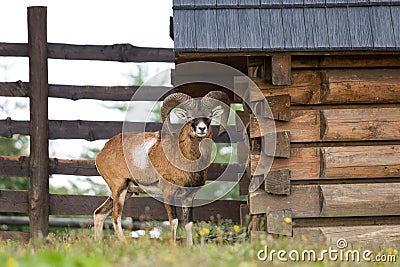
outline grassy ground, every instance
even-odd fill
[[[50,234],[46,241],[43,245],[34,248],[28,244],[22,244],[15,241],[0,241],[0,266],[13,267],[30,267],[85,266],[89,267],[116,266],[154,266],[158,267],[169,266],[183,266],[188,267],[213,266],[217,267],[230,266],[279,266],[283,264],[275,258],[273,262],[269,261],[261,261],[257,259],[257,252],[267,245],[269,249],[279,250],[283,249],[287,251],[295,250],[300,253],[306,249],[321,250],[327,246],[304,241],[294,241],[290,239],[269,237],[253,242],[248,241],[245,237],[244,231],[239,226],[231,225],[211,225],[203,223],[195,226],[195,246],[189,247],[182,245],[171,246],[167,234],[162,235],[160,239],[151,239],[146,235],[138,239],[129,239],[128,244],[121,244],[111,235],[102,242],[94,242],[92,231],[86,229],[75,231],[66,231],[55,234]],[[355,266],[355,263],[331,262],[327,260],[323,262],[289,262],[288,266]],[[399,262],[400,258],[399,252],[393,247],[383,251],[374,251],[378,253],[396,255]],[[388,263],[382,264],[372,263],[367,266],[399,266],[394,263]],[[359,266],[366,265],[359,262]]]

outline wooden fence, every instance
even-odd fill
[[[31,238],[35,240],[47,235],[49,224],[49,215],[89,215],[107,198],[102,196],[58,195],[49,194],[49,175],[54,174],[81,175],[88,176],[99,175],[92,160],[76,160],[49,158],[48,147],[49,139],[85,139],[91,141],[109,138],[122,131],[122,122],[90,121],[49,121],[47,116],[48,112],[48,97],[72,99],[89,99],[123,101],[129,101],[134,93],[138,90],[139,86],[95,86],[49,85],[47,81],[48,71],[47,58],[77,60],[95,60],[129,62],[174,62],[174,54],[172,49],[158,48],[140,48],[125,44],[105,46],[58,44],[47,43],[47,11],[45,7],[28,7],[28,44],[0,43],[0,56],[29,57],[29,72],[30,82],[0,82],[0,96],[17,97],[30,97],[30,121],[15,121],[9,118],[0,121],[0,136],[30,135],[30,157],[0,156],[0,176],[18,176],[30,178],[30,191],[0,190],[0,212],[28,213],[30,218],[30,233],[5,231],[0,231],[0,238],[6,239],[10,238],[24,240]],[[136,218],[147,218],[157,220],[167,219],[163,204],[149,197],[136,197],[130,199],[125,206],[124,215]],[[194,220],[207,220],[218,214],[223,218],[239,221],[241,201],[222,200],[194,209]],[[170,91],[171,88],[160,86],[148,86],[139,100],[155,101],[160,92]],[[209,179],[214,180],[224,171],[228,164],[214,164],[210,166]],[[161,129],[161,123],[146,123],[146,131],[156,131]],[[226,136],[214,136],[215,142],[235,142]],[[241,166],[232,169],[232,177],[239,178],[235,171]]]

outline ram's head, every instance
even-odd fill
[[[169,117],[170,112],[175,108],[174,112],[178,118],[182,119],[188,124],[190,124],[190,136],[201,138],[208,136],[211,131],[210,124],[213,119],[221,115],[221,124],[219,134],[220,135],[226,131],[224,126],[226,126],[229,115],[230,100],[227,94],[221,91],[212,91],[201,98],[193,98],[183,93],[176,93],[172,94],[165,99],[162,106],[161,111],[162,120],[165,124],[166,131],[170,134],[174,134]]]

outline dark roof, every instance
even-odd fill
[[[174,0],[174,39],[176,51],[202,52],[209,51],[333,51],[342,50],[373,50],[400,51],[400,0],[292,0]]]

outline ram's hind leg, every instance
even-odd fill
[[[105,220],[107,216],[111,213],[113,206],[113,201],[111,197],[108,197],[106,201],[95,210],[94,215],[94,229],[95,239],[98,240],[102,240],[103,238],[103,229]]]
[[[113,227],[114,229],[116,234],[120,241],[125,242],[126,242],[126,239],[123,233],[122,226],[122,213],[124,205],[126,199],[130,198],[132,196],[133,192],[128,192],[128,186],[129,182],[127,181],[124,186],[119,188],[120,189],[116,191],[118,192],[113,192],[113,198],[112,219]]]

